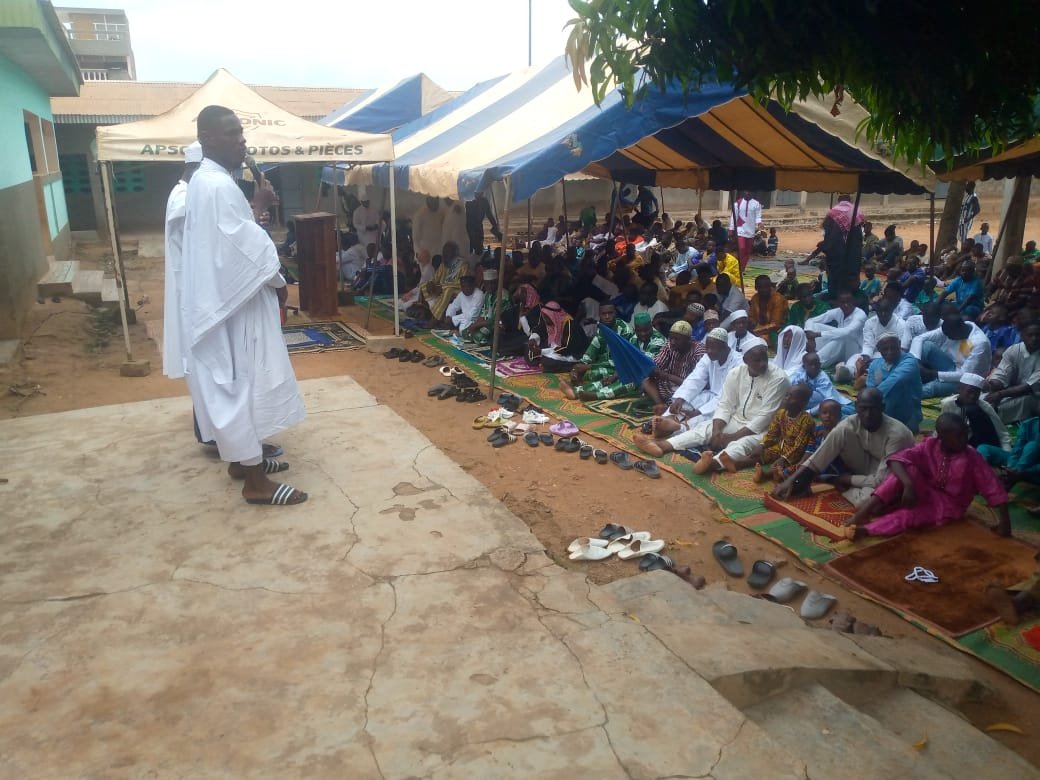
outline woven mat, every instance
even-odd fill
[[[365,340],[360,334],[342,321],[322,321],[282,327],[282,334],[290,354],[308,352],[356,349],[365,346]]]

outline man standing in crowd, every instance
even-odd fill
[[[196,128],[205,158],[188,185],[182,270],[183,328],[188,383],[203,440],[214,440],[232,478],[245,480],[242,494],[248,503],[287,505],[302,503],[308,495],[287,485],[273,482],[266,475],[286,470],[287,464],[263,458],[262,440],[303,420],[304,408],[280,328],[279,308],[287,294],[276,249],[268,234],[256,223],[253,211],[230,174],[242,165],[247,150],[240,120],[230,109],[211,105],[200,112]],[[275,202],[274,189],[261,177],[252,207],[261,212]]]
[[[354,211],[352,215],[352,223],[356,231],[360,245],[366,248],[370,243],[378,245],[380,233],[380,218],[379,211],[370,205],[370,201],[365,186],[360,186],[358,194],[360,204]]]
[[[760,202],[752,196],[749,191],[744,191],[735,206],[734,212],[731,216],[729,230],[736,233],[738,245],[738,256],[741,272],[747,268],[752,250],[755,236],[761,224],[762,207]]]
[[[981,209],[978,197],[975,192],[975,182],[971,181],[966,183],[960,213],[958,224],[958,243],[963,244],[969,233],[974,220]]]

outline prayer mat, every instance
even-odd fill
[[[1036,691],[1040,691],[1040,651],[1027,640],[1027,635],[1032,636],[1040,631],[1040,616],[1033,613],[1016,626],[1010,626],[1001,621],[960,637],[956,646],[971,653],[981,660],[1003,671]]]
[[[639,426],[653,417],[652,405],[640,398],[623,398],[599,400],[585,402],[586,406],[592,410],[618,419],[632,426]]]
[[[356,349],[365,346],[365,339],[343,321],[326,321],[324,322],[310,322],[298,325],[283,326],[282,331],[287,348],[290,354],[352,349]]]
[[[1036,570],[1035,548],[1016,539],[1000,537],[978,523],[967,520],[940,527],[908,532],[875,545],[838,558],[825,565],[824,570],[864,595],[927,624],[948,636],[955,638],[985,627],[999,618],[987,603],[985,588],[994,582],[1011,585],[1023,580]],[[908,581],[904,578],[919,566],[932,571],[940,580],[936,583]]]
[[[496,373],[501,377],[507,378],[524,376],[528,376],[541,373],[540,367],[531,365],[523,355],[503,358],[499,359],[496,365]]]
[[[844,532],[845,522],[854,514],[855,508],[841,493],[830,485],[818,484],[812,486],[812,495],[781,501],[766,493],[764,497],[764,504],[766,508],[792,519],[812,532],[836,541],[844,540]]]

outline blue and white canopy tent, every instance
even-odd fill
[[[453,95],[439,86],[424,74],[420,73],[406,78],[393,85],[371,91],[336,109],[320,120],[320,124],[342,129],[373,133],[387,133],[424,116],[452,99]]]

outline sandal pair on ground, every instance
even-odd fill
[[[604,560],[616,554],[619,559],[626,560],[660,552],[665,546],[664,540],[654,540],[648,531],[633,531],[627,528],[619,528],[612,531],[609,536],[586,537],[573,540],[568,547],[569,557],[573,560]],[[628,533],[618,533],[622,530]]]
[[[451,384],[439,384],[430,388],[427,392],[428,396],[432,397],[436,396],[440,400],[445,400],[454,396],[457,402],[466,402],[473,403],[486,400],[487,396],[481,392],[478,387],[474,386],[470,387],[461,387]]]
[[[782,604],[787,604],[793,601],[804,592],[808,590],[800,609],[800,616],[806,619],[815,620],[824,617],[837,603],[836,597],[813,590],[809,590],[807,584],[787,576],[778,580],[762,598]],[[734,577],[742,577],[744,573],[743,565],[739,558],[738,550],[732,543],[725,540],[720,540],[714,543],[712,550],[714,557],[726,573]],[[776,566],[768,561],[758,560],[753,565],[747,580],[749,586],[760,590],[769,585],[776,573]]]

